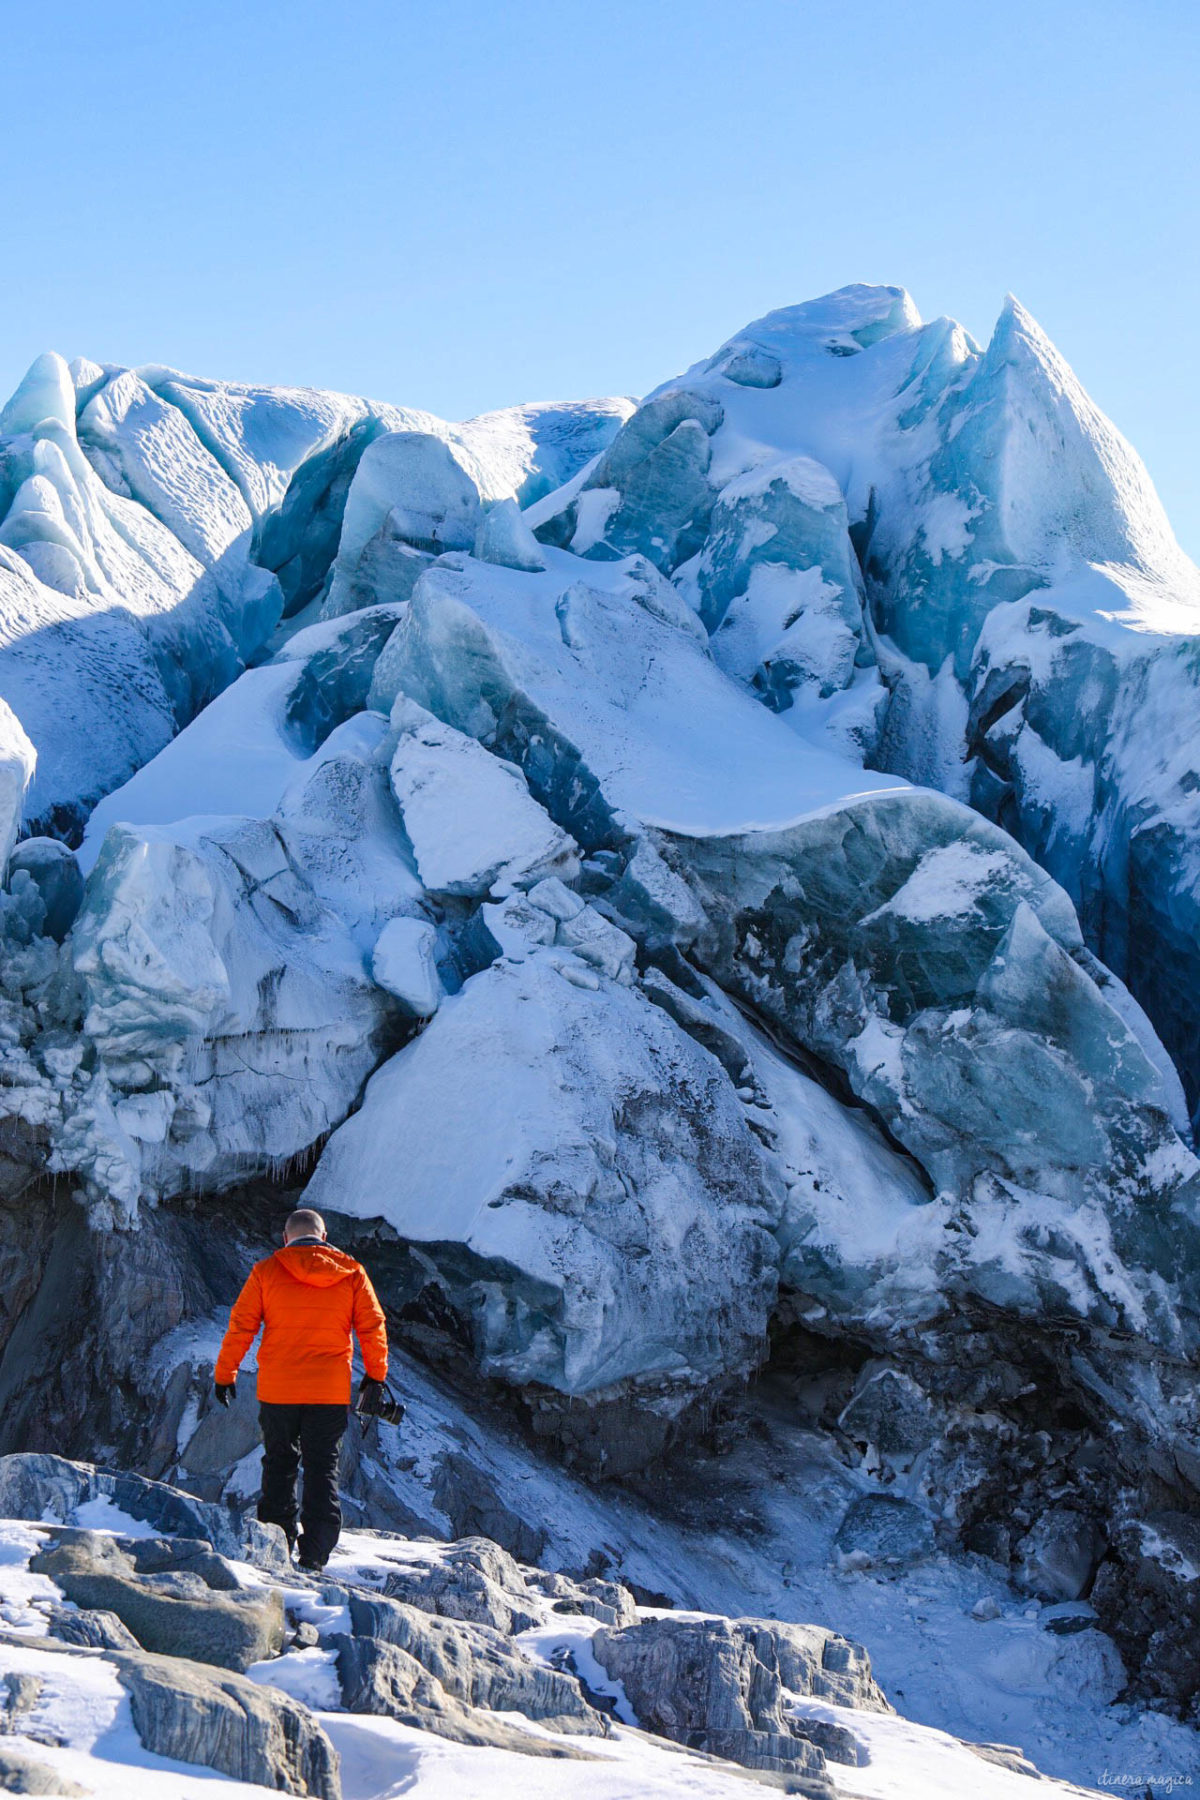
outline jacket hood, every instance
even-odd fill
[[[348,1254],[325,1243],[313,1244],[294,1244],[275,1251],[274,1260],[279,1261],[289,1274],[305,1284],[321,1288],[330,1287],[351,1276],[360,1265]]]

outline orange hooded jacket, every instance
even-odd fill
[[[358,1338],[367,1374],[380,1382],[387,1377],[388,1357],[385,1317],[365,1269],[347,1254],[323,1242],[288,1245],[254,1266],[232,1310],[215,1368],[215,1382],[224,1385],[233,1383],[240,1364],[262,1324],[264,1329],[258,1356],[258,1400],[271,1404],[348,1404],[351,1398],[352,1332]]]

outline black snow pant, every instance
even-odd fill
[[[302,1561],[323,1564],[336,1546],[341,1528],[341,1510],[338,1489],[338,1463],[342,1439],[348,1423],[349,1406],[333,1404],[281,1404],[260,1402],[259,1413],[264,1449],[262,1488],[257,1511],[261,1522],[279,1524],[293,1543],[300,1523],[299,1555]],[[303,1498],[297,1504],[297,1477],[303,1467]]]

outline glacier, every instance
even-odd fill
[[[205,1219],[240,1247],[283,1201],[316,1205],[373,1269],[412,1376],[454,1396],[418,1479],[386,1458],[353,1471],[366,1522],[508,1534],[536,1559],[553,1536],[521,1513],[520,1489],[551,1462],[621,1515],[628,1552],[677,1472],[722,1506],[754,1487],[752,1445],[798,1432],[838,1496],[821,1548],[848,1607],[854,1581],[923,1581],[939,1556],[1047,1609],[1075,1606],[1131,1704],[1199,1724],[1195,1561],[1200,1514],[1200,1170],[1192,1135],[1200,1081],[1197,975],[1200,574],[1178,548],[1143,467],[1026,312],[1010,299],[986,348],[897,288],[856,286],[769,314],[644,399],[522,406],[457,424],[368,399],[40,357],[0,416],[0,1181],[16,1300],[0,1334],[1,1449],[128,1455],[150,1474],[244,1501],[253,1451],[204,1409],[205,1332],[232,1279],[231,1254],[199,1248]],[[479,1419],[501,1419],[518,1467],[503,1500],[481,1498]],[[63,1343],[64,1293],[86,1307],[93,1372]],[[35,1410],[18,1395],[31,1357],[47,1384]],[[121,1316],[125,1342],[97,1344],[98,1322]],[[702,1607],[710,1564],[678,1585]]]

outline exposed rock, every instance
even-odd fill
[[[965,1747],[982,1760],[1004,1769],[1038,1780],[1042,1779],[1041,1772],[1025,1756],[1023,1751],[1018,1747],[1002,1744],[966,1742]]]
[[[869,1710],[886,1710],[888,1705],[871,1677],[869,1659],[860,1647],[818,1628],[762,1620],[690,1619],[649,1619],[622,1630],[600,1629],[593,1640],[593,1653],[609,1675],[620,1682],[641,1725],[673,1740],[756,1768],[793,1773],[812,1784],[800,1790],[815,1795],[832,1795],[823,1751],[805,1735],[806,1723],[794,1724],[786,1708],[786,1694],[807,1695]]]
[[[199,1577],[207,1587],[217,1592],[236,1593],[243,1590],[244,1584],[230,1561],[216,1552],[205,1541],[182,1538],[117,1538],[113,1540],[140,1576],[164,1573],[184,1573]]]
[[[1113,1637],[1131,1672],[1130,1693],[1177,1708],[1200,1725],[1200,1527],[1195,1516],[1174,1510],[1142,1513],[1114,1526],[1112,1535],[1121,1560],[1105,1559],[1097,1573],[1091,1597],[1103,1629]]]
[[[382,1591],[423,1611],[492,1627],[506,1636],[530,1628],[541,1621],[516,1562],[495,1544],[479,1537],[452,1544],[425,1564],[414,1561],[397,1564],[388,1574]]]
[[[15,1453],[0,1457],[0,1516],[42,1522],[48,1517],[67,1523],[78,1506],[94,1500],[108,1500],[120,1511],[169,1535],[203,1541],[223,1555],[252,1562],[270,1572],[286,1572],[289,1566],[285,1539],[280,1529],[234,1513],[228,1507],[201,1502],[173,1487],[131,1473],[102,1470],[93,1465],[43,1453]]]
[[[84,1648],[135,1650],[140,1647],[136,1638],[115,1612],[84,1607],[52,1606],[47,1611],[47,1628],[50,1635],[65,1643]]]
[[[371,1598],[351,1593],[347,1598],[355,1638],[375,1639],[403,1650],[439,1681],[447,1694],[463,1703],[490,1710],[519,1712],[555,1730],[603,1736],[607,1728],[604,1719],[586,1702],[575,1679],[523,1656],[506,1637],[489,1627],[437,1617],[386,1597]]]
[[[898,1568],[905,1567],[931,1554],[935,1546],[933,1527],[927,1515],[908,1501],[887,1494],[868,1494],[858,1497],[848,1508],[833,1539],[839,1562],[843,1567],[860,1568],[871,1567]]]
[[[30,1717],[39,1702],[43,1685],[41,1677],[33,1674],[9,1672],[0,1681],[0,1732],[11,1735],[23,1735],[38,1739],[43,1734],[32,1723]]]
[[[184,1557],[174,1566],[161,1566],[154,1572],[139,1576],[133,1556],[125,1554],[118,1541],[107,1534],[82,1531],[33,1556],[30,1568],[51,1578],[70,1602],[82,1607],[114,1612],[144,1649],[174,1657],[185,1657],[239,1671],[283,1649],[284,1621],[282,1598],[278,1590],[230,1592],[223,1579],[220,1588],[209,1586],[209,1570],[202,1557]]]
[[[546,1545],[545,1527],[527,1521],[503,1503],[488,1480],[469,1456],[448,1449],[441,1458],[433,1488],[433,1499],[449,1520],[455,1537],[477,1537],[490,1539],[522,1563],[534,1563]]]
[[[822,1751],[827,1761],[852,1766],[864,1766],[871,1760],[866,1746],[851,1729],[832,1721],[814,1718],[791,1712],[789,1717],[792,1733],[812,1743]]]
[[[126,1652],[112,1655],[120,1680],[129,1693],[134,1725],[144,1746],[157,1755],[206,1766],[239,1780],[320,1800],[341,1800],[338,1755],[308,1709],[281,1691],[257,1684],[242,1676],[185,1659]]]
[[[571,1745],[556,1743],[486,1717],[447,1693],[441,1682],[404,1650],[374,1638],[342,1635],[327,1640],[337,1655],[337,1666],[344,1704],[350,1712],[384,1715],[459,1743],[513,1750],[526,1754],[556,1756],[590,1761],[595,1759]]]
[[[0,1744],[0,1791],[22,1795],[58,1797],[58,1800],[76,1800],[89,1795],[92,1791],[58,1772],[49,1764],[37,1760],[16,1747]]]
[[[555,1612],[583,1614],[609,1626],[620,1628],[635,1623],[637,1619],[637,1603],[631,1590],[621,1583],[596,1578],[574,1579],[559,1573],[531,1569],[527,1574],[528,1585],[550,1599]]]
[[[935,1435],[936,1423],[927,1395],[911,1377],[893,1368],[885,1367],[865,1374],[837,1422],[850,1437],[887,1455],[911,1456],[927,1446]]]
[[[1019,1560],[1018,1579],[1021,1586],[1041,1598],[1053,1601],[1076,1600],[1087,1591],[1097,1562],[1105,1547],[1104,1537],[1093,1521],[1069,1506],[1048,1507],[1017,1546]]]
[[[191,1478],[202,1478],[227,1469],[258,1446],[261,1440],[254,1383],[248,1379],[241,1382],[229,1407],[211,1404],[188,1439],[179,1458],[180,1466]]]

